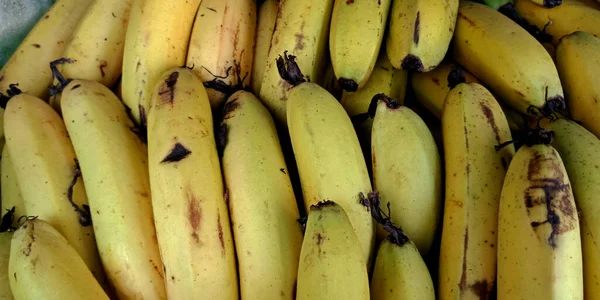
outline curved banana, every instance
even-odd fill
[[[255,42],[253,65],[250,77],[250,86],[252,91],[255,95],[259,95],[265,70],[274,29],[279,7],[279,0],[265,0],[260,6],[258,11]]]
[[[514,148],[511,144],[496,152],[494,146],[513,139],[504,114],[495,98],[482,86],[476,83],[467,84],[461,83],[450,91],[445,101],[442,116],[442,124],[445,161],[446,183],[444,216],[440,252],[439,281],[438,299],[479,299],[492,297],[496,279],[496,257],[498,206],[506,170],[514,153]]]
[[[329,37],[329,47],[331,62],[341,87],[346,91],[354,92],[364,87],[372,72],[379,54],[386,27],[391,0],[376,1],[364,0],[351,1],[343,0],[335,0],[331,19]]]
[[[301,300],[352,299],[361,300],[370,300],[369,285],[369,278],[366,266],[360,246],[360,242],[354,232],[349,218],[341,206],[331,201],[323,201],[311,206],[306,226],[305,237],[301,250],[298,274],[298,283],[296,299]]]
[[[582,253],[578,215],[568,176],[558,152],[551,146],[540,144],[531,146],[526,145],[519,148],[507,171],[502,192],[498,221],[498,299],[583,299]]]
[[[105,86],[97,82],[82,80],[73,80],[62,92],[61,107],[66,126],[79,160],[83,174],[94,222],[97,243],[104,267],[117,296],[122,299],[166,299],[163,269],[155,233],[150,191],[146,147],[136,134],[136,128],[128,116],[122,102]]]
[[[247,87],[250,83],[250,78],[253,64],[256,21],[256,0],[202,0],[195,19],[190,41],[186,64],[191,67],[204,83],[212,106],[214,110],[221,107],[228,95],[214,88],[209,82],[213,80],[218,80],[230,86]]]
[[[537,40],[517,24],[497,11],[482,4],[466,1],[460,4],[453,45],[454,58],[462,65],[490,88],[496,94],[516,110],[524,114],[539,115],[540,111],[545,114],[564,109],[565,105],[562,87],[556,68],[549,54]]]
[[[597,79],[600,78],[600,39],[587,32],[578,31],[562,38],[557,48],[557,66],[565,91],[568,101],[568,105],[571,115],[574,119],[582,122],[583,126],[600,138],[600,86]]]
[[[12,161],[23,200],[26,214],[40,217],[58,230],[76,250],[99,281],[103,284],[105,279],[102,265],[98,254],[85,186],[82,180],[78,178],[81,174],[77,165],[76,156],[70,139],[62,119],[49,105],[39,98],[26,94],[21,94],[14,97],[8,102],[4,120],[5,124],[6,144]]]
[[[420,0],[412,0],[408,1],[393,1],[390,16],[389,26],[387,34],[386,51],[392,65],[396,68],[408,69],[420,72],[427,72],[433,70],[444,58],[448,50],[455,28],[459,0],[436,1]]]
[[[0,235],[0,299],[7,300],[12,300],[13,298],[9,280],[9,262],[10,252],[11,240],[13,236],[13,232],[1,232]]]
[[[130,108],[135,122],[143,127],[146,126],[146,114],[153,90],[160,76],[170,68],[185,65],[189,42],[195,17],[201,0],[134,0],[127,29],[123,59],[122,82],[122,99],[126,106]]]
[[[101,299],[109,299],[86,265],[84,261],[73,246],[53,227],[48,223],[40,219],[33,219],[25,222],[14,234],[10,244],[10,259],[8,269],[8,276],[12,292],[15,299],[88,299],[92,300]]]
[[[157,237],[165,272],[168,298],[177,299],[238,299],[238,286],[235,256],[227,206],[225,200],[220,165],[214,136],[212,112],[208,96],[200,78],[192,71],[183,67],[177,67],[166,72],[160,79],[154,90],[148,114],[148,148],[149,170],[152,200]]]
[[[7,147],[4,147],[0,163],[0,168],[1,180],[0,178],[1,204],[0,215],[4,215],[8,211],[14,209],[13,214],[15,218],[13,224],[14,228],[18,226],[17,222],[21,216],[27,216],[24,203],[19,186],[15,169]]]

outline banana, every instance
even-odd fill
[[[328,59],[327,45],[328,41],[330,19],[334,0],[286,0],[280,2],[279,10],[272,38],[260,92],[259,97],[274,116],[277,122],[286,127],[286,113],[287,101],[290,90],[293,86],[280,77],[276,61],[286,51],[291,55],[296,56],[296,61],[303,72],[309,77],[312,82],[320,82],[327,65]]]
[[[331,201],[324,201],[311,206],[306,226],[305,237],[302,246],[299,263],[297,296],[297,300],[354,299],[369,300],[369,278],[359,240],[353,230],[349,217],[341,206]]]
[[[228,96],[228,92],[217,89],[217,80],[229,86],[245,87],[249,85],[253,63],[255,39],[256,17],[256,0],[202,0],[196,16],[190,41],[186,64],[193,67],[193,69],[207,87],[207,91],[213,110],[220,108]]]
[[[331,20],[329,36],[330,55],[335,74],[339,81],[341,87],[346,91],[354,92],[364,87],[373,71],[380,49],[386,27],[391,0],[376,1],[364,0],[349,1],[345,0],[335,0]]]
[[[565,91],[568,100],[568,104],[571,115],[574,119],[582,122],[583,126],[600,138],[600,87],[598,84],[598,78],[600,78],[600,39],[586,32],[578,31],[562,38],[557,48],[557,66]]]
[[[165,269],[167,296],[172,299],[238,299],[238,286],[235,256],[227,206],[225,200],[220,165],[213,130],[213,120],[209,98],[200,78],[183,66],[169,70],[162,76],[154,89],[148,113],[148,152],[150,181],[152,196],[152,204],[159,247]]]
[[[257,96],[260,92],[262,82],[272,38],[279,7],[279,0],[265,0],[260,6],[258,12],[254,54],[253,65],[250,77],[250,84],[252,92]]]
[[[362,153],[358,139],[348,115],[339,102],[324,89],[315,83],[305,82],[293,87],[288,95],[287,106],[287,115],[288,127],[293,150],[298,168],[305,206],[308,212],[311,206],[324,199],[335,201],[345,210],[352,224],[360,243],[363,252],[364,262],[370,265],[374,244],[375,226],[366,208],[360,204],[360,193],[368,194],[372,188],[364,157]]]
[[[88,268],[82,258],[65,237],[61,235],[59,231],[46,222],[40,219],[34,219],[26,222],[14,233],[10,245],[10,258],[8,268],[8,276],[12,292],[15,299],[104,299],[108,300],[109,298]]]
[[[9,262],[10,252],[11,240],[13,236],[13,232],[1,232],[0,235],[0,299],[7,300],[12,300],[13,296],[11,291],[9,279]]]
[[[515,7],[520,16],[524,18],[530,23],[552,36],[552,44],[558,45],[562,37],[577,31],[585,31],[600,38],[600,12],[596,3],[588,3],[582,0],[562,0],[562,5],[549,9],[539,6],[529,0],[515,0]]]
[[[549,54],[537,40],[521,27],[494,9],[475,2],[465,1],[460,4],[453,45],[454,59],[489,87],[498,96],[519,112],[536,116],[540,114],[547,114],[565,108],[563,92],[557,70]]]
[[[389,203],[393,209],[390,216],[395,222],[414,243],[418,249],[424,256],[428,253],[434,239],[439,224],[442,204],[442,173],[440,155],[433,137],[426,124],[415,112],[389,97],[384,96],[378,104],[373,122],[372,137],[372,162],[374,187],[379,193],[383,199],[384,203]],[[378,226],[378,236],[382,241],[387,235],[382,226]]]
[[[21,216],[27,216],[24,203],[19,186],[15,169],[7,147],[2,150],[2,157],[0,161],[1,187],[1,200],[2,198],[0,215],[4,215],[7,211],[11,211],[15,218],[12,226],[16,227],[21,224],[16,223]],[[13,207],[15,211],[12,211]]]
[[[152,94],[152,90],[161,75],[172,67],[181,66],[185,64],[189,41],[195,17],[201,0],[134,0],[127,29],[123,59],[122,82],[122,98],[125,105],[131,109],[135,122],[143,127],[146,126],[146,114]]]
[[[70,139],[62,119],[49,105],[39,98],[26,94],[21,94],[14,97],[8,102],[4,120],[5,124],[6,143],[22,196],[26,215],[37,216],[47,222],[58,230],[76,250],[99,281],[104,284],[104,274],[97,248],[84,184],[82,180],[78,178],[81,174],[77,166],[76,156]]]
[[[20,90],[31,95],[45,99],[49,96],[48,89],[52,82],[52,75],[48,64],[62,56],[66,46],[80,20],[94,0],[60,0],[55,3],[40,19],[19,46],[9,60],[0,71],[0,92],[4,92],[9,88],[9,84],[17,84]]]
[[[533,3],[534,3],[541,7],[546,8],[553,8],[561,5],[563,0],[528,0],[530,1]]]
[[[442,116],[443,139],[445,155],[446,191],[443,225],[440,251],[439,286],[438,295],[439,299],[486,299],[492,296],[496,278],[496,257],[498,206],[506,170],[514,153],[514,148],[511,144],[496,152],[494,146],[512,139],[506,118],[497,101],[484,87],[476,83],[467,84],[461,83],[450,91],[445,101]]]
[[[557,151],[549,145],[538,144],[532,146],[526,145],[519,148],[508,169],[502,190],[498,220],[498,299],[583,299],[582,253],[579,222],[570,183],[562,161]]]
[[[299,217],[299,213],[287,168],[274,122],[268,111],[252,93],[241,91],[234,94],[227,100],[222,124],[227,128],[226,141],[222,161],[237,255],[239,266],[241,299],[294,299],[299,257],[303,238],[301,228],[296,221]]]
[[[412,0],[408,1],[393,1],[386,41],[386,51],[390,61],[394,68],[410,69],[420,72],[427,72],[433,70],[444,58],[448,50],[455,28],[459,0],[436,1],[420,0]]]
[[[82,80],[74,80],[63,90],[61,105],[64,121],[78,157],[89,197],[98,247],[105,270],[118,298],[123,299],[166,299],[163,269],[155,233],[150,191],[146,147],[134,132],[134,126],[127,114],[122,102],[105,86],[97,82]]]

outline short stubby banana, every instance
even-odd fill
[[[342,88],[346,91],[353,92],[364,87],[372,72],[379,54],[387,23],[391,0],[376,1],[368,0],[335,0],[331,19],[329,37],[329,48],[331,61],[336,76]]]
[[[44,101],[28,94],[21,94],[10,99],[6,108],[5,119],[6,146],[12,161],[25,209],[26,215],[36,216],[49,223],[65,237],[83,259],[92,272],[101,283],[105,283],[104,273],[98,252],[92,225],[92,217],[89,210],[85,186],[80,177],[81,173],[77,164],[77,158],[64,123],[56,111]]]
[[[257,19],[253,65],[250,77],[250,86],[252,91],[255,95],[259,95],[262,84],[262,81],[267,61],[272,38],[279,7],[279,0],[266,0],[259,7]]]
[[[299,257],[303,238],[301,228],[297,221],[299,213],[294,193],[274,122],[268,111],[252,93],[239,90],[226,101],[222,124],[227,128],[226,143],[223,153],[222,162],[237,256],[241,299],[294,299]]]
[[[369,277],[360,244],[359,240],[354,232],[349,217],[341,206],[331,201],[322,201],[310,207],[304,239],[301,250],[298,274],[298,283],[296,299],[301,300],[353,299],[360,300],[370,300],[369,285]]]
[[[289,132],[298,170],[303,193],[304,203],[307,210],[313,205],[322,200],[331,200],[343,207],[351,222],[358,238],[363,251],[365,263],[370,264],[375,240],[374,236],[375,228],[372,218],[366,208],[360,202],[360,193],[368,194],[372,188],[364,157],[355,131],[348,115],[340,103],[330,94],[326,90],[314,83],[306,82],[296,86],[290,91],[287,103],[287,119]]]
[[[3,215],[9,211],[14,215],[14,221],[12,226],[16,227],[20,217],[22,216],[26,216],[26,212],[25,207],[19,186],[15,169],[7,147],[5,147],[2,152],[2,156],[0,162],[0,172],[1,176],[0,180],[1,202],[0,216]]]
[[[14,234],[10,244],[10,257],[8,269],[8,276],[12,293],[15,299],[87,299],[94,300],[99,299],[108,300],[109,298],[93,275],[87,267],[85,262],[65,237],[49,224],[41,219],[33,219],[25,222]]]
[[[389,19],[389,26],[387,34],[386,51],[392,65],[396,68],[408,69],[420,72],[427,72],[433,70],[444,58],[448,50],[455,28],[459,0],[434,1],[424,0],[408,0],[404,1],[393,1]]]
[[[557,46],[562,37],[577,31],[585,31],[600,38],[600,11],[597,4],[593,3],[587,3],[583,0],[562,0],[562,5],[549,9],[539,6],[529,0],[515,0],[515,7],[520,16],[524,18],[530,23],[552,36],[552,43]]]
[[[561,78],[568,101],[568,107],[573,119],[581,122],[583,126],[600,138],[600,85],[598,80],[600,77],[600,39],[587,32],[578,31],[562,38],[557,48],[556,64]],[[600,18],[598,25],[600,27]]]
[[[496,277],[497,234],[498,206],[506,170],[514,153],[514,148],[511,144],[496,152],[495,146],[512,139],[506,118],[497,101],[484,87],[476,83],[461,83],[451,90],[445,100],[442,115],[442,125],[445,156],[445,203],[440,253],[439,280],[438,298],[443,300],[448,299],[487,299],[493,296]]]
[[[164,273],[155,232],[150,191],[146,148],[139,136],[140,132],[127,114],[124,105],[107,87],[97,82],[82,80],[74,80],[62,91],[61,108],[66,126],[79,160],[90,203],[90,209],[93,217],[97,243],[104,267],[117,296],[121,299],[165,299]]]
[[[154,216],[158,242],[165,271],[166,284],[168,299],[238,299],[238,285],[235,255],[227,205],[225,201],[221,170],[214,133],[212,112],[209,98],[200,78],[184,66],[168,70],[160,79],[154,89],[148,113],[148,148],[149,170]]]
[[[9,262],[10,252],[11,240],[13,236],[13,232],[2,232],[0,235],[0,299],[7,300],[12,300],[13,298],[10,286],[9,275]]]
[[[568,176],[562,161],[557,151],[549,145],[540,144],[531,146],[526,145],[519,148],[508,169],[502,190],[498,220],[498,282],[497,291],[498,299],[583,299],[582,253],[578,215]]]
[[[161,75],[169,69],[175,67],[185,65],[189,41],[197,11],[201,0],[134,0],[127,29],[123,59],[122,82],[122,100],[131,111],[136,123],[146,127],[146,114],[152,94],[152,90]]]
[[[565,108],[563,91],[557,70],[551,57],[541,44],[524,29],[499,12],[482,4],[466,1],[460,4],[453,45],[454,58],[469,71],[489,87],[492,91],[516,110],[522,113],[532,115],[547,114]]]
[[[286,109],[289,92],[293,86],[280,77],[275,59],[281,56],[287,51],[289,55],[294,55],[301,70],[313,82],[320,82],[328,61],[328,40],[330,19],[334,0],[286,0],[280,2],[279,10],[272,38],[260,92],[259,97],[274,116],[277,122],[281,125],[286,126]]]
[[[249,86],[253,63],[255,39],[255,30],[257,21],[255,0],[202,0],[196,16],[190,41],[186,64],[191,67],[204,83],[212,106],[214,110],[220,108],[229,95],[215,88],[224,84],[231,86],[244,87]]]

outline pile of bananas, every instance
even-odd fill
[[[440,0],[187,0],[58,0],[35,26],[0,72],[0,141],[1,149],[0,299],[591,299],[600,297],[600,196],[600,12],[600,4],[594,0]]]

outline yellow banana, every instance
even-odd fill
[[[305,238],[302,244],[298,274],[298,284],[296,300],[305,300],[348,299],[365,300],[369,299],[369,280],[366,266],[361,249],[359,240],[353,230],[349,217],[341,206],[331,201],[324,201],[311,206],[306,227]]]
[[[256,20],[256,0],[202,0],[196,16],[190,41],[186,64],[191,67],[205,84],[209,99],[214,110],[221,107],[228,95],[222,90],[217,89],[217,80],[230,86],[244,87],[250,85],[250,78],[253,64]]]
[[[84,183],[79,177],[81,174],[77,165],[76,156],[70,139],[62,119],[49,105],[39,98],[26,94],[21,94],[14,97],[8,102],[4,120],[5,124],[6,144],[12,161],[23,200],[26,214],[39,217],[54,227],[63,235],[79,254],[99,281],[104,284],[104,274],[97,248]]]
[[[502,192],[498,221],[498,299],[583,299],[582,253],[579,222],[568,176],[558,152],[551,146],[540,144],[531,146],[527,145],[520,147],[507,171]]]
[[[561,5],[563,0],[528,0],[536,4],[541,7],[546,8],[552,8]]]
[[[10,286],[9,277],[9,262],[10,252],[11,240],[13,236],[13,232],[1,232],[0,235],[0,299],[7,300],[12,300],[13,298]]]
[[[105,270],[117,296],[122,299],[166,299],[163,268],[156,238],[151,202],[146,147],[134,132],[135,128],[122,103],[108,88],[97,82],[82,80],[73,80],[63,91],[61,101],[62,114],[80,163],[89,197],[98,247]]]
[[[7,147],[5,147],[2,152],[2,157],[0,161],[1,187],[1,204],[0,216],[10,210],[15,218],[13,225],[15,227],[21,224],[17,224],[18,219],[22,216],[28,215],[26,213],[25,207],[19,186],[15,169]],[[13,207],[15,211],[12,211]]]
[[[312,82],[320,82],[328,61],[327,44],[328,40],[330,19],[334,0],[287,0],[281,1],[265,69],[259,97],[275,117],[276,121],[282,125],[287,125],[286,118],[286,104],[290,90],[293,86],[280,77],[276,61],[286,51],[291,55],[296,56],[296,61],[304,74],[308,76]]]
[[[294,299],[299,257],[303,239],[300,225],[296,221],[300,216],[274,122],[268,111],[253,94],[239,90],[226,101],[223,122],[227,129],[226,140],[222,161],[237,255],[239,266],[241,299]]]
[[[484,83],[490,87],[492,91],[516,110],[524,114],[539,115],[540,111],[545,114],[565,109],[563,92],[557,70],[549,54],[537,40],[517,24],[497,11],[482,4],[466,1],[460,4],[454,40],[454,56],[457,61]]]
[[[444,142],[446,180],[445,203],[440,255],[438,299],[486,299],[492,296],[496,278],[496,258],[498,206],[506,170],[514,153],[514,148],[511,144],[496,152],[494,146],[512,140],[510,131],[504,114],[495,98],[482,86],[476,83],[467,84],[461,83],[450,91],[445,101],[442,116],[443,144]]]
[[[264,73],[267,62],[269,50],[271,45],[271,39],[273,35],[274,28],[278,13],[279,4],[279,0],[266,0],[261,4],[258,12],[254,54],[253,65],[250,77],[250,85],[253,93],[257,95],[260,93],[261,86]]]
[[[393,1],[390,16],[389,26],[387,34],[386,51],[392,65],[396,68],[408,69],[420,72],[427,72],[432,70],[442,61],[446,54],[455,29],[459,0],[436,1],[420,0],[409,0],[405,1]]]
[[[161,75],[169,69],[175,67],[185,65],[189,42],[195,17],[201,0],[134,0],[127,29],[123,59],[122,82],[122,100],[131,109],[135,122],[145,127],[146,119],[146,114],[152,94],[152,90]]]
[[[330,57],[336,75],[342,88],[347,91],[354,92],[364,87],[373,71],[378,56],[386,27],[391,0],[376,1],[366,0],[335,0],[332,13],[329,37]]]
[[[227,206],[225,200],[220,165],[215,142],[210,101],[200,78],[184,66],[169,70],[162,76],[154,89],[148,113],[148,149],[149,171],[156,231],[165,273],[168,298],[177,299],[238,299],[238,286],[235,256]]]
[[[571,114],[574,119],[582,122],[583,126],[600,138],[600,86],[597,79],[600,78],[600,38],[595,37],[591,34],[582,31],[578,31],[562,38],[557,48],[557,67],[567,96],[569,109]]]
[[[86,265],[84,261],[73,246],[53,227],[48,223],[40,219],[34,219],[26,222],[15,232],[10,244],[10,259],[8,269],[8,276],[12,292],[15,299],[88,299],[92,300],[101,299],[109,299]]]

